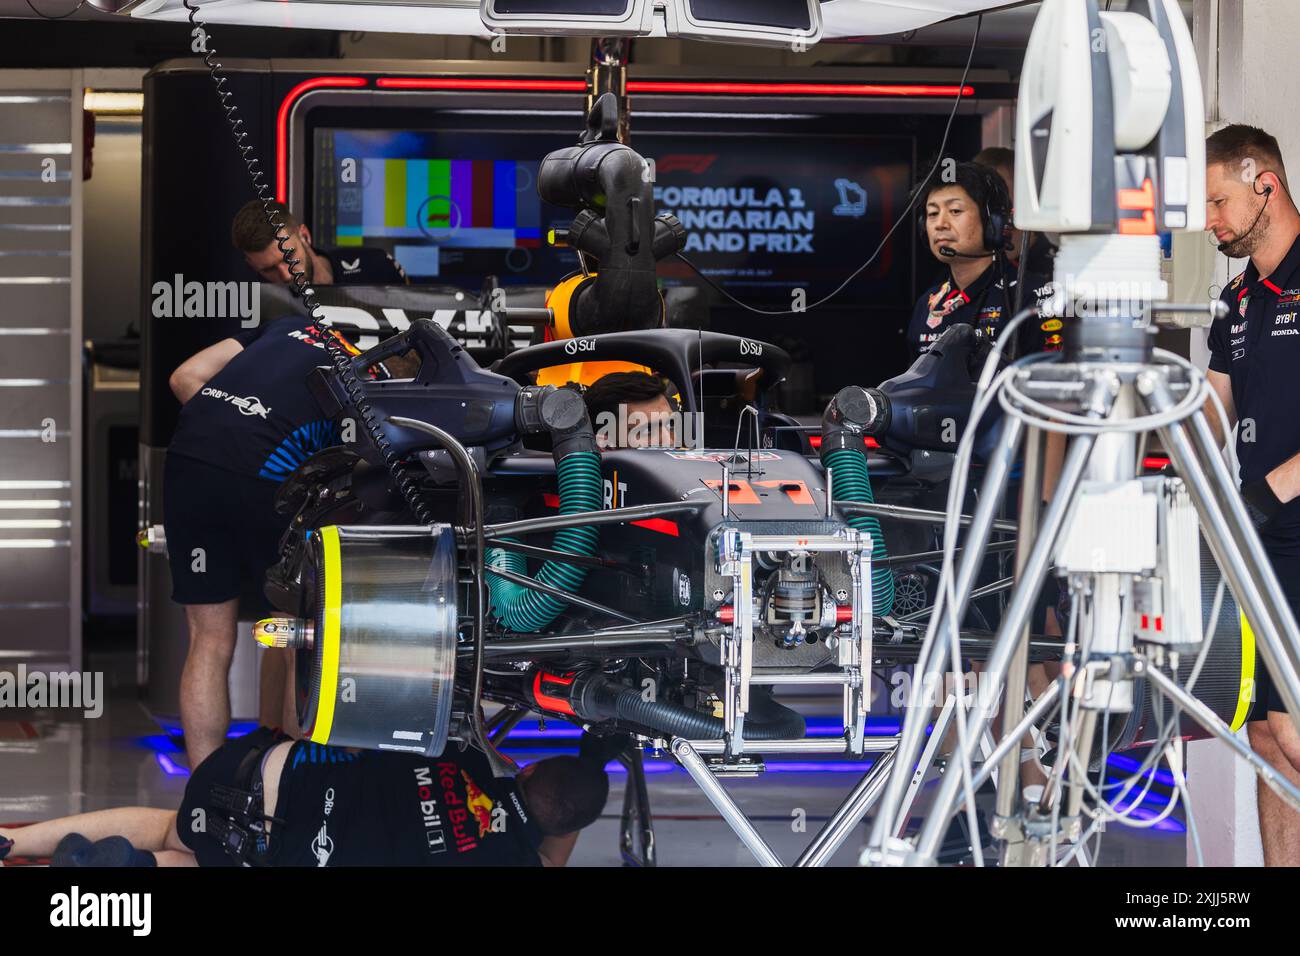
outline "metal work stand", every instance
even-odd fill
[[[794,865],[801,867],[823,866],[866,815],[878,799],[895,763],[894,737],[866,738],[866,750],[881,752],[881,756],[807,846]],[[674,737],[671,743],[671,752],[762,866],[781,867],[783,862],[727,792],[696,748],[701,743]]]
[[[1026,459],[1016,584],[983,675],[1010,700],[1023,700],[1030,616],[1083,481],[1122,482],[1137,478],[1139,415],[1151,418],[1197,513],[1202,533],[1253,629],[1260,654],[1275,679],[1292,719],[1300,730],[1300,637],[1290,608],[1278,597],[1283,593],[1219,451],[1203,409],[1204,390],[1192,395],[1193,375],[1186,367],[1152,355],[1147,330],[1135,328],[1123,344],[1138,356],[1128,363],[1080,350],[1081,359],[1066,364],[1028,360],[1008,371],[1010,388],[997,395],[1007,411],[1026,410],[1043,421],[1045,411],[1063,411],[1105,426],[1073,429],[1057,487],[1041,515],[1041,430],[1009,413],[981,487],[972,524],[955,569],[956,603],[932,620],[918,658],[912,698],[899,739],[897,763],[904,770],[890,776],[864,857],[871,865],[932,865],[951,817],[962,804],[964,776],[952,762],[915,842],[902,840],[911,772],[921,754],[929,712],[918,695],[949,667],[950,632],[963,616],[1011,469],[1024,447]],[[1224,722],[1171,680],[1146,656],[1146,644],[1134,644],[1107,652],[1103,678],[1120,687],[1140,673],[1212,733],[1224,740],[1291,804],[1300,808],[1300,790],[1278,775],[1236,738]],[[1019,789],[1018,742],[1026,727],[1022,712],[1004,707],[1003,737],[992,756],[1001,760],[995,833],[1009,849],[1026,845],[1026,812]],[[1082,786],[1072,775],[1043,799],[1055,801],[1065,823],[1080,809]],[[965,738],[972,760],[992,716],[977,706],[965,718]],[[1072,750],[1086,767],[1098,710],[1084,710]],[[1002,857],[1007,866],[1041,859],[1041,854],[1009,852]],[[975,787],[992,771],[987,764],[972,782]],[[1080,660],[1077,675],[1090,663]]]
[[[639,747],[633,747],[618,758],[628,770],[628,776],[625,786],[620,826],[620,849],[625,866],[646,867],[657,867],[654,827],[650,806],[644,768],[643,753]]]

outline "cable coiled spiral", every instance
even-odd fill
[[[248,135],[229,90],[225,89],[227,78],[212,46],[206,25],[198,16],[198,8],[189,0],[182,0],[192,26],[203,34],[203,60],[212,78],[216,95],[252,184],[257,201],[261,203],[267,222],[275,231],[275,241],[289,268],[291,277],[313,323],[313,332],[323,340],[327,352],[341,382],[366,431],[412,513],[420,524],[433,524],[433,512],[421,493],[418,482],[408,473],[377,420],[345,349],[333,332],[327,328],[313,289],[307,282],[301,259],[292,256],[284,223],[275,209],[260,161],[247,141]]]

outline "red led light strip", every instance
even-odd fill
[[[628,93],[671,93],[761,95],[859,96],[864,97],[951,97],[957,95],[968,98],[975,95],[974,86],[967,85],[909,84],[865,84],[728,82],[660,81],[627,81]]]
[[[351,76],[331,76],[308,79],[294,86],[282,100],[277,114],[276,141],[277,162],[276,171],[276,199],[282,203],[287,203],[288,119],[291,109],[296,100],[309,91],[321,88],[354,88],[366,86],[368,82],[367,78]]]
[[[854,84],[668,81],[643,80],[627,82],[628,93],[673,93],[696,94],[845,96],[873,97],[971,97],[975,95],[974,87],[936,84]],[[448,78],[382,77],[375,80],[376,88],[398,90],[476,90],[586,93],[586,80],[503,78]],[[352,76],[325,76],[308,79],[296,85],[285,95],[278,110],[276,133],[276,197],[282,203],[287,202],[288,118],[294,103],[308,91],[323,88],[356,88],[368,85],[368,78]]]
[[[586,80],[536,79],[451,78],[420,78],[386,77],[376,80],[377,87],[389,89],[426,89],[532,91],[587,92]]]

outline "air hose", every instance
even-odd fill
[[[577,716],[585,720],[617,719],[688,739],[722,739],[725,728],[724,720],[675,703],[659,699],[647,699],[641,688],[618,683],[597,671],[588,671],[549,686],[546,673],[536,685],[565,695],[567,707]],[[776,701],[764,690],[751,690],[751,708],[745,718],[743,733],[745,740],[802,739],[807,727],[803,716]],[[556,697],[548,695],[547,700],[538,702],[543,707],[557,703]]]
[[[248,134],[233,102],[231,92],[225,89],[227,78],[213,48],[206,24],[198,18],[198,8],[189,0],[182,0],[191,24],[201,36],[204,62],[210,73],[219,105],[230,127],[233,138],[267,222],[275,230],[275,241],[288,266],[295,289],[302,300],[313,323],[312,332],[324,342],[326,351],[362,425],[411,511],[420,524],[433,524],[433,513],[420,492],[419,484],[406,470],[376,418],[351,362],[351,357],[337,335],[326,325],[314,292],[301,268],[302,260],[291,253],[284,223],[272,205],[273,200],[258,158],[253,155],[253,147],[247,143]]]
[[[832,476],[833,493],[837,501],[872,504],[874,500],[867,464],[863,428],[877,416],[876,404],[866,390],[858,387],[843,388],[831,401],[823,414],[820,456],[824,467]],[[848,518],[848,525],[871,536],[873,542],[872,599],[874,616],[886,616],[892,612],[894,600],[894,578],[891,569],[881,563],[889,556],[880,524],[875,516],[855,515]]]
[[[603,503],[603,477],[591,423],[581,396],[572,390],[550,387],[521,389],[515,418],[522,432],[550,432],[557,477],[560,515],[600,510]],[[557,598],[491,573],[494,567],[521,575],[526,574],[526,560],[522,554],[505,549],[489,548],[484,559],[492,614],[505,626],[514,632],[529,633],[545,629],[568,605]],[[551,559],[544,564],[533,580],[575,594],[585,581],[587,568]],[[573,527],[559,530],[554,537],[551,549],[582,556],[596,554],[599,533],[596,527]]]

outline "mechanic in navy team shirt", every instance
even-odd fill
[[[304,314],[257,326],[200,351],[174,371],[168,383],[183,406],[167,456],[164,477],[164,521],[173,585],[172,599],[185,606],[190,643],[181,681],[181,718],[191,767],[222,743],[230,720],[228,674],[235,647],[239,598],[243,595],[260,602],[264,573],[275,562],[287,519],[275,514],[273,503],[278,484],[315,452],[339,443],[337,427],[325,417],[308,391],[305,381],[315,367],[330,364],[323,337]],[[313,284],[405,284],[405,275],[382,250],[354,249],[345,254],[314,251],[307,230],[276,203],[295,253]],[[266,281],[287,282],[291,279],[259,201],[241,208],[232,227],[232,242]],[[274,653],[262,657],[262,723],[293,726],[284,716],[285,655]],[[356,350],[337,332],[329,331],[350,353]]]
[[[1240,488],[1288,604],[1300,619],[1300,416],[1297,412],[1296,383],[1300,373],[1300,216],[1290,190],[1277,139],[1262,130],[1244,125],[1229,125],[1207,139],[1207,229],[1213,232],[1220,251],[1230,258],[1250,258],[1244,272],[1231,281],[1220,296],[1229,313],[1210,326],[1208,379],[1226,409],[1229,427],[1237,424],[1236,453],[1240,468]],[[1277,687],[1260,660],[1255,664],[1254,705],[1247,728],[1251,747],[1291,782],[1300,786],[1300,741]],[[1267,866],[1300,866],[1300,816],[1267,786],[1259,785],[1257,797],[1264,861]],[[1216,409],[1205,409],[1221,445],[1226,440]]]
[[[564,866],[581,830],[600,817],[610,791],[602,757],[555,756],[529,763],[512,779],[495,779],[483,753],[449,743],[437,758],[391,751],[364,751],[291,740],[266,727],[224,743],[189,776],[180,810],[122,807],[0,830],[0,857],[52,857],[55,866],[466,866]],[[231,791],[251,797],[249,814],[231,814]]]
[[[1007,265],[1005,277],[993,251],[1006,248],[1005,230],[1011,219],[1011,206],[1005,184],[995,170],[973,163],[957,163],[947,179],[936,175],[923,185],[917,198],[922,233],[932,256],[946,267],[943,280],[926,290],[917,301],[905,335],[912,356],[925,352],[951,324],[966,323],[995,336],[1012,316],[1016,285],[1015,269]],[[1061,347],[1060,320],[1032,316],[1019,327],[1017,354],[1057,349]],[[1048,278],[1027,273],[1022,306],[1034,306],[1049,296]]]

